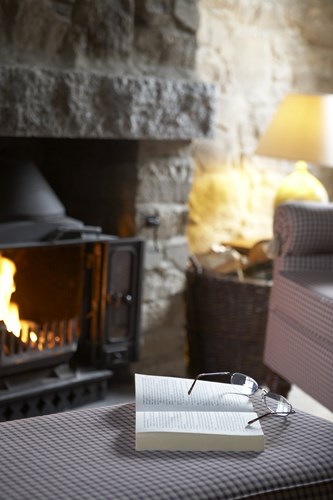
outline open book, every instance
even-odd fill
[[[264,435],[259,421],[250,425],[246,423],[257,416],[253,409],[252,403],[247,396],[232,393],[232,386],[228,384],[198,380],[190,396],[188,392],[193,380],[184,378],[166,377],[136,374],[135,379],[136,423],[136,450],[175,450],[194,451],[198,450],[247,451],[262,451],[264,447]]]

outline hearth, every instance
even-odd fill
[[[103,234],[99,227],[86,226],[81,222],[67,217],[60,202],[32,164],[2,160],[2,167],[7,174],[2,178],[12,201],[16,198],[13,192],[30,171],[30,190],[26,205],[20,197],[19,204],[9,203],[0,209],[0,299],[0,421],[60,411],[103,398],[113,371],[138,359],[140,335],[140,312],[143,248],[143,241],[138,238],[122,238]],[[11,182],[13,173],[19,174],[15,182]],[[11,174],[4,168],[7,161]]]

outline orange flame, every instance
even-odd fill
[[[15,285],[14,276],[16,272],[16,267],[13,261],[0,255],[0,318],[4,323],[8,331],[13,333],[17,337],[21,337],[22,342],[27,343],[29,339],[28,328],[28,322],[21,321],[19,317],[19,309],[17,304],[11,301],[11,297],[16,289]],[[30,332],[30,340],[35,343],[38,339],[35,332]]]

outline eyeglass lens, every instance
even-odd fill
[[[255,393],[258,389],[258,385],[256,381],[250,377],[246,375],[239,373],[233,373],[231,378],[231,382],[237,391],[245,395],[250,395]]]
[[[289,402],[282,396],[274,393],[268,392],[268,393],[264,395],[264,401],[266,405],[269,410],[275,413],[282,414],[287,414],[291,412],[291,406]]]

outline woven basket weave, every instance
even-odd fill
[[[186,274],[187,284],[185,293],[188,348],[188,372],[191,377],[203,372],[223,371],[240,372],[247,374],[261,383],[265,381],[266,369],[262,361],[270,291],[272,282],[263,280],[252,280],[239,281],[237,277],[227,277],[217,274],[206,272],[199,272],[192,267]]]

